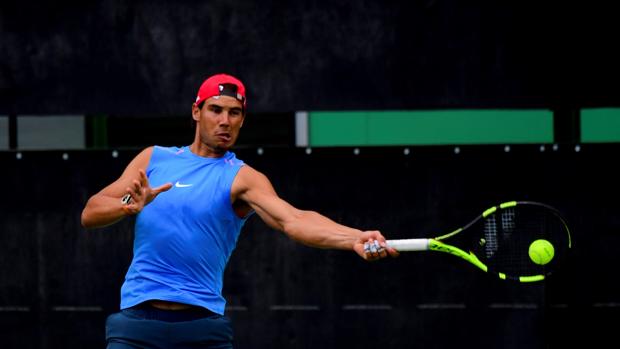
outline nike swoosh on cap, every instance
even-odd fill
[[[175,184],[175,187],[181,188],[188,187],[192,186],[194,184],[181,184],[178,180]]]

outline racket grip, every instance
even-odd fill
[[[421,238],[419,239],[410,239],[388,240],[386,241],[387,245],[399,251],[425,251],[429,249],[429,245],[430,239]]]

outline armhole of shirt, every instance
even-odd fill
[[[148,178],[153,169],[153,165],[158,159],[161,155],[162,150],[165,150],[160,146],[154,145],[145,171],[145,172]]]
[[[240,165],[235,167],[235,170],[230,172],[229,178],[227,178],[227,196],[229,199],[229,206],[231,214],[236,220],[244,222],[256,212],[251,208],[249,213],[243,217],[239,217],[236,213],[233,207],[233,203],[230,201],[233,183],[242,167],[243,167],[247,164],[243,163]]]

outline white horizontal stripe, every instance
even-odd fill
[[[489,308],[494,309],[537,309],[539,305],[532,303],[493,303],[489,305]]]
[[[417,307],[419,309],[464,309],[466,308],[465,304],[459,303],[428,303],[424,304],[418,304]]]
[[[593,307],[598,308],[616,308],[620,307],[620,302],[607,302],[603,303],[595,303],[594,302]]]
[[[392,306],[391,305],[383,304],[353,304],[349,305],[343,305],[342,308],[344,310],[391,310]]]
[[[76,312],[98,312],[103,311],[103,308],[99,306],[55,306],[51,308],[54,311]]]
[[[320,307],[316,305],[272,305],[271,307],[270,305],[270,310],[275,311],[315,311],[320,310]]]
[[[5,312],[29,312],[30,310],[30,308],[26,306],[0,306],[0,311]]]

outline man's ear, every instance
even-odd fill
[[[198,122],[200,119],[201,110],[199,109],[195,102],[192,106],[192,117],[194,121]]]

